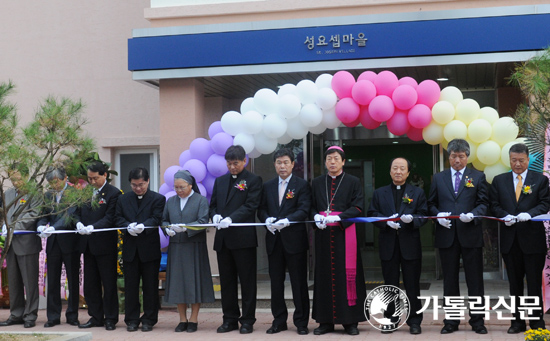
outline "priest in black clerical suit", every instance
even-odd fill
[[[238,329],[238,322],[241,323],[240,333],[244,334],[251,333],[256,320],[255,315],[257,286],[256,281],[257,265],[257,257],[256,253],[257,243],[256,226],[229,226],[233,223],[254,223],[256,210],[260,202],[262,186],[262,179],[244,169],[246,162],[246,154],[242,146],[236,145],[228,148],[225,155],[229,173],[217,178],[214,185],[210,206],[210,215],[214,223],[218,225],[214,242],[214,249],[217,253],[218,265],[220,277],[223,318],[223,324],[217,329],[217,333],[223,333]],[[241,286],[242,306],[242,315],[238,303],[238,285],[239,281]]]
[[[391,161],[390,172],[392,180],[391,184],[375,190],[367,216],[372,217],[401,217],[400,221],[377,222],[373,224],[380,228],[379,239],[379,252],[385,285],[391,285],[399,287],[400,269],[403,274],[403,280],[407,295],[411,304],[409,317],[407,321],[411,334],[420,334],[423,315],[416,312],[422,308],[420,300],[420,283],[422,255],[422,251],[419,228],[426,223],[426,219],[420,217],[427,215],[427,202],[423,189],[405,183],[410,173],[410,161],[403,158],[396,158]],[[390,309],[389,313],[393,314],[394,309]]]
[[[314,335],[320,335],[334,331],[334,324],[343,324],[346,334],[353,335],[359,335],[358,322],[365,321],[364,304],[366,292],[361,256],[357,246],[355,227],[354,223],[343,220],[350,218],[358,217],[363,215],[364,200],[360,179],[343,171],[345,156],[343,149],[337,146],[331,146],[325,153],[325,164],[329,173],[314,179],[312,185],[312,218],[316,221],[315,238],[315,277],[312,316],[320,325],[314,331]],[[351,263],[345,262],[347,258]],[[350,261],[355,258],[355,262]]]
[[[290,149],[284,148],[277,151],[273,156],[277,177],[266,182],[263,187],[261,203],[258,212],[258,219],[262,222],[266,221],[268,230],[266,234],[266,247],[269,263],[269,272],[271,283],[271,308],[274,319],[271,327],[267,331],[268,335],[287,329],[287,321],[288,313],[284,296],[285,270],[288,268],[295,308],[293,319],[299,335],[308,335],[309,305],[309,300],[307,276],[307,251],[309,246],[307,228],[305,223],[289,224],[293,221],[302,222],[307,220],[311,206],[311,191],[308,182],[292,174],[292,170],[294,166],[294,154]]]

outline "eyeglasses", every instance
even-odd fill
[[[189,187],[189,185],[185,185],[187,186],[178,186],[176,188],[176,186],[172,188],[176,191],[183,191]]]
[[[135,184],[137,183],[132,183],[130,184],[132,188],[143,188],[147,187],[148,183],[146,182],[142,182],[144,183]]]

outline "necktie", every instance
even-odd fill
[[[284,195],[286,188],[286,180],[283,180],[281,183],[279,190],[279,204],[281,205]]]
[[[458,192],[461,178],[460,175],[461,175],[460,172],[456,172],[455,175],[455,181],[454,188],[455,196]]]
[[[516,194],[516,201],[519,201],[519,199],[523,185],[522,181],[522,177],[521,175],[517,175],[518,183],[517,183],[515,192]]]

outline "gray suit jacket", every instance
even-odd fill
[[[28,234],[14,235],[11,245],[12,250],[19,256],[34,254],[40,252],[42,248],[41,240],[35,233]],[[15,230],[36,231],[37,223],[36,225],[37,217],[40,212],[40,200],[33,199],[17,219],[18,220],[15,224]],[[7,220],[11,224],[14,213],[25,204],[20,202],[23,200],[27,201],[29,196],[25,195],[18,200],[8,211]],[[6,191],[5,195],[6,203],[9,205],[16,197],[16,191],[13,187]]]
[[[209,205],[207,199],[195,191],[189,198],[183,210],[180,209],[180,199],[177,195],[169,198],[164,208],[162,225],[177,224],[177,223],[194,224],[203,224],[208,223],[209,217]],[[182,233],[178,233],[170,239],[170,243],[189,243],[193,242],[198,243],[206,243],[206,235],[205,230],[196,231],[194,230],[188,230]]]

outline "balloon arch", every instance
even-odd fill
[[[356,80],[352,74],[346,71],[340,71],[333,75],[323,73],[315,81],[303,80],[296,84],[286,84],[280,87],[277,93],[270,89],[261,89],[241,103],[240,112],[228,111],[217,121],[211,124],[208,130],[209,140],[200,137],[192,141],[188,149],[181,153],[178,165],[168,167],[164,174],[164,182],[158,191],[168,198],[176,194],[173,190],[173,175],[180,169],[189,170],[198,183],[201,194],[210,200],[215,178],[228,172],[223,154],[230,145],[242,145],[250,158],[272,153],[279,144],[286,144],[295,139],[303,139],[309,132],[320,135],[327,129],[333,129],[343,124],[348,127],[354,127],[360,124],[366,129],[375,129],[385,122],[389,131],[396,136],[405,135],[413,141],[424,141],[431,145],[444,144],[455,138],[463,138],[469,142],[471,150],[469,161],[476,168],[485,172],[488,181],[492,182],[494,176],[510,170],[508,151],[511,145],[520,141],[517,137],[519,129],[512,117],[500,117],[497,111],[489,106],[481,108],[474,99],[463,99],[463,94],[458,88],[450,86],[443,89],[433,80],[425,80],[420,83],[410,77],[399,78],[390,71],[383,71],[377,74],[371,71],[363,72]]]

